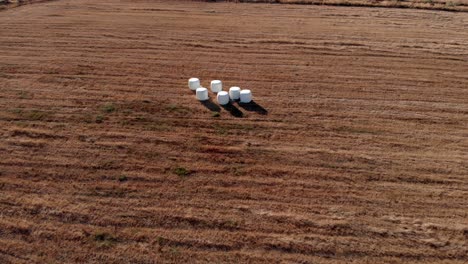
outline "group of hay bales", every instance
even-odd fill
[[[223,91],[222,80],[214,80],[210,82],[211,91],[216,94],[217,100],[220,105],[226,105],[233,101],[238,101],[241,103],[250,103],[252,100],[252,94],[251,90],[247,89],[241,89],[240,87],[234,86],[229,89],[229,92]],[[197,78],[190,78],[188,81],[188,85],[191,91],[195,91],[196,97],[199,101],[204,101],[209,100],[209,96],[208,89],[201,86],[200,80]]]

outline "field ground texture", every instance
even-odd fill
[[[319,5],[340,6],[371,7],[390,8],[407,8],[416,9],[439,10],[457,12],[468,12],[468,0],[192,0],[190,1],[211,2],[223,2],[246,3],[258,3],[281,4]],[[40,3],[51,1],[57,1],[55,0],[0,0],[0,11],[7,8],[20,6],[25,4]]]
[[[65,0],[25,6],[0,12],[0,263],[432,263],[467,263],[468,233],[468,14],[417,10],[287,5],[215,3],[172,1],[88,0]],[[223,79],[225,87],[237,85],[254,91],[255,104],[221,108],[214,102],[200,104],[186,86],[188,77],[199,76],[206,87],[211,79]]]
[[[259,3],[282,4],[316,5],[344,6],[367,7],[396,8],[426,9],[431,10],[438,10],[462,12],[468,12],[468,0],[191,0],[194,1],[219,2],[250,3]]]

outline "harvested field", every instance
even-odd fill
[[[346,6],[365,7],[396,8],[426,9],[431,10],[439,10],[455,12],[468,12],[468,0],[191,0],[194,1],[219,2],[251,3],[287,4],[310,5]]]
[[[467,263],[468,241],[468,14],[417,10],[289,5],[210,3],[186,1],[64,0],[15,8],[0,12],[0,263],[427,263]],[[225,87],[237,85],[253,90],[255,105],[221,108],[215,103],[200,104],[186,86],[188,77],[199,77],[206,87],[211,79],[223,79]]]

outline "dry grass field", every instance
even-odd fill
[[[288,5],[217,3],[152,0],[63,0],[11,8],[0,13],[0,263],[468,263],[468,13],[397,9]],[[253,90],[255,103],[221,108],[213,101],[201,104],[187,88],[188,77],[199,77],[206,87],[211,79],[223,79],[225,88],[236,85]]]
[[[438,10],[462,12],[468,12],[468,0],[191,0],[194,1],[221,2],[250,3],[259,3],[282,4],[318,5],[345,6],[368,7],[395,8],[427,9],[432,10]]]
[[[188,1],[209,2],[222,2],[245,3],[258,3],[281,4],[317,5],[342,6],[369,7],[394,8],[406,8],[417,9],[438,10],[458,12],[468,12],[468,0],[190,0]],[[27,4],[48,2],[58,0],[0,0],[0,10],[10,7],[15,7]]]

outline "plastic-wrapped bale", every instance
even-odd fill
[[[201,81],[197,78],[190,78],[188,81],[188,85],[190,89],[190,90],[194,90],[195,91],[196,89],[201,87],[200,82]]]
[[[222,91],[222,82],[219,80],[214,80],[212,81],[211,82],[211,91],[214,93],[218,93],[218,92]]]
[[[200,101],[205,101],[209,99],[208,94],[208,89],[206,88],[201,87],[196,89],[196,98]]]
[[[250,90],[246,89],[245,90],[241,90],[240,93],[240,103],[250,103],[252,100],[252,94]]]
[[[240,93],[241,89],[238,87],[231,87],[229,91],[229,95],[232,101],[233,100],[239,100],[240,98]]]
[[[228,92],[222,91],[220,91],[217,95],[217,100],[220,105],[225,105],[229,104],[230,98]]]

